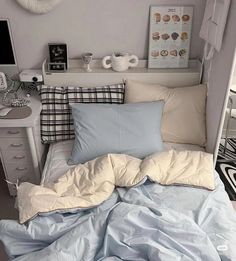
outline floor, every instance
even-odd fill
[[[0,208],[0,219],[17,219],[18,217],[18,213],[16,209],[15,210],[14,205],[15,201],[13,196],[12,198],[9,194],[6,182],[4,180],[5,176],[0,162]],[[7,258],[4,252],[2,244],[0,242],[0,260],[3,261],[7,260]]]
[[[216,169],[219,174],[219,175],[225,186],[225,189],[229,196],[232,201],[236,202],[236,164],[235,160],[236,154],[236,139],[234,138],[229,138],[227,143],[226,150],[225,149],[225,139],[222,139],[220,144],[218,157],[216,165]],[[230,161],[226,161],[229,160],[230,158]]]
[[[0,214],[0,219],[17,219],[18,217],[18,213],[16,209],[14,207],[15,199],[9,195],[9,193],[7,185],[4,179],[5,179],[4,173],[2,169],[2,167],[0,164],[0,207],[1,205]]]

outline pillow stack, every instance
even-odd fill
[[[142,83],[127,79],[124,93],[124,84],[118,84],[107,86],[90,88],[72,87],[54,87],[42,86],[41,91],[41,97],[43,109],[41,115],[41,133],[43,143],[47,143],[75,138],[75,140],[69,164],[77,164],[85,162],[108,153],[118,153],[127,154],[139,158],[143,158],[151,154],[163,150],[162,140],[166,142],[190,144],[204,146],[206,142],[206,101],[207,89],[205,85],[199,85],[187,87],[169,88],[156,84],[152,84]]]

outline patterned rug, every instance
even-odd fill
[[[224,155],[224,147],[225,139],[222,139],[221,142],[219,150],[219,154],[217,160],[216,167],[216,171],[219,173],[220,177],[223,182],[225,186],[226,191],[228,194],[231,200],[236,200],[236,139],[228,139],[228,140],[225,153]],[[225,159],[235,159],[235,161],[234,162],[230,162],[218,161]]]

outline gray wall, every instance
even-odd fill
[[[215,148],[217,149],[219,140],[217,137],[221,134],[223,126],[223,122],[225,111],[225,106],[227,102],[228,90],[230,81],[231,69],[233,72],[233,65],[234,55],[236,44],[236,32],[235,28],[236,22],[236,0],[231,0],[231,5],[229,13],[227,25],[226,30],[224,35],[224,39],[221,51],[215,55],[213,60],[211,73],[209,79],[209,90],[207,108],[207,115],[208,119],[207,126],[207,137],[208,135],[207,150],[213,153]]]
[[[15,0],[0,0],[0,17],[8,18],[10,19],[18,63],[20,69],[32,68],[36,68],[40,67],[42,62],[47,55],[47,43],[52,42],[67,42],[69,49],[69,57],[74,58],[79,56],[84,52],[89,51],[93,52],[96,58],[100,58],[115,51],[125,51],[136,54],[141,58],[147,58],[148,46],[148,39],[149,7],[151,4],[194,5],[194,16],[191,52],[190,57],[193,58],[199,57],[202,47],[202,42],[198,36],[204,10],[205,0],[107,0],[65,0],[50,13],[42,15],[31,14],[20,7]]]

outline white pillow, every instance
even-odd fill
[[[170,88],[164,87],[158,84],[151,84],[138,82],[131,80],[126,80],[125,103],[141,102],[145,102],[159,100],[164,100],[165,102],[161,128],[163,140],[167,142],[196,144],[202,146],[204,146],[206,142],[206,103],[207,89],[205,85],[199,85],[187,87]]]

